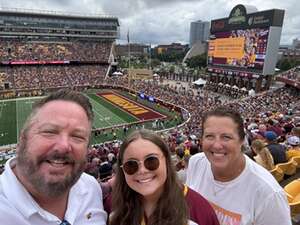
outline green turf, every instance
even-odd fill
[[[6,100],[0,101],[0,146],[17,143],[17,139],[27,117],[32,109],[32,104],[40,98],[21,98],[23,99],[11,100]],[[138,119],[132,116],[126,112],[106,101],[102,98],[90,92],[87,96],[93,106],[94,114],[95,115],[94,119],[93,128],[106,128],[123,124],[126,124],[138,121]]]
[[[0,146],[3,145],[16,143],[16,117],[15,118],[16,112],[16,102],[14,101],[4,101],[0,102]]]

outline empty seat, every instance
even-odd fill
[[[289,203],[289,205],[291,209],[291,213],[292,217],[297,215],[300,214],[300,179],[296,179],[287,184],[284,188],[285,191],[287,195]]]
[[[296,172],[297,167],[297,163],[295,161],[291,160],[285,163],[280,163],[275,166],[277,166],[282,170],[284,174],[289,175],[294,175]]]
[[[300,156],[296,156],[292,157],[291,161],[292,159],[296,164],[297,162],[297,166],[295,167],[300,168]]]
[[[276,165],[274,169],[270,170],[270,172],[278,182],[281,182],[283,180],[284,174],[282,170],[283,169],[281,169]]]

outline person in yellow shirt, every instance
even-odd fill
[[[289,138],[288,136],[287,142],[289,146],[286,153],[287,159],[288,160],[289,160],[293,157],[296,156],[300,156],[300,138],[296,136],[290,136]]]

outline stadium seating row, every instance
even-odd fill
[[[276,165],[274,169],[270,170],[271,174],[275,177],[275,179],[279,182],[283,181],[285,175],[287,176],[291,176],[297,173],[297,168],[300,168],[300,156],[294,156],[296,157],[292,157],[289,161],[285,163],[281,163],[277,164]]]

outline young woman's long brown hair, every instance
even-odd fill
[[[167,172],[167,178],[164,186],[164,190],[158,202],[155,210],[148,220],[146,225],[187,225],[189,216],[188,209],[183,193],[182,187],[177,179],[176,173],[171,160],[170,152],[167,145],[160,136],[151,131],[145,130],[138,130],[129,135],[124,141],[120,148],[120,151],[118,157],[118,166],[117,168],[115,184],[113,188],[112,199],[112,214],[109,225],[140,225],[144,216],[144,212],[142,202],[142,196],[133,190],[127,185],[123,171],[120,167],[123,162],[123,157],[127,147],[130,143],[140,138],[151,142],[160,148],[166,160]]]

